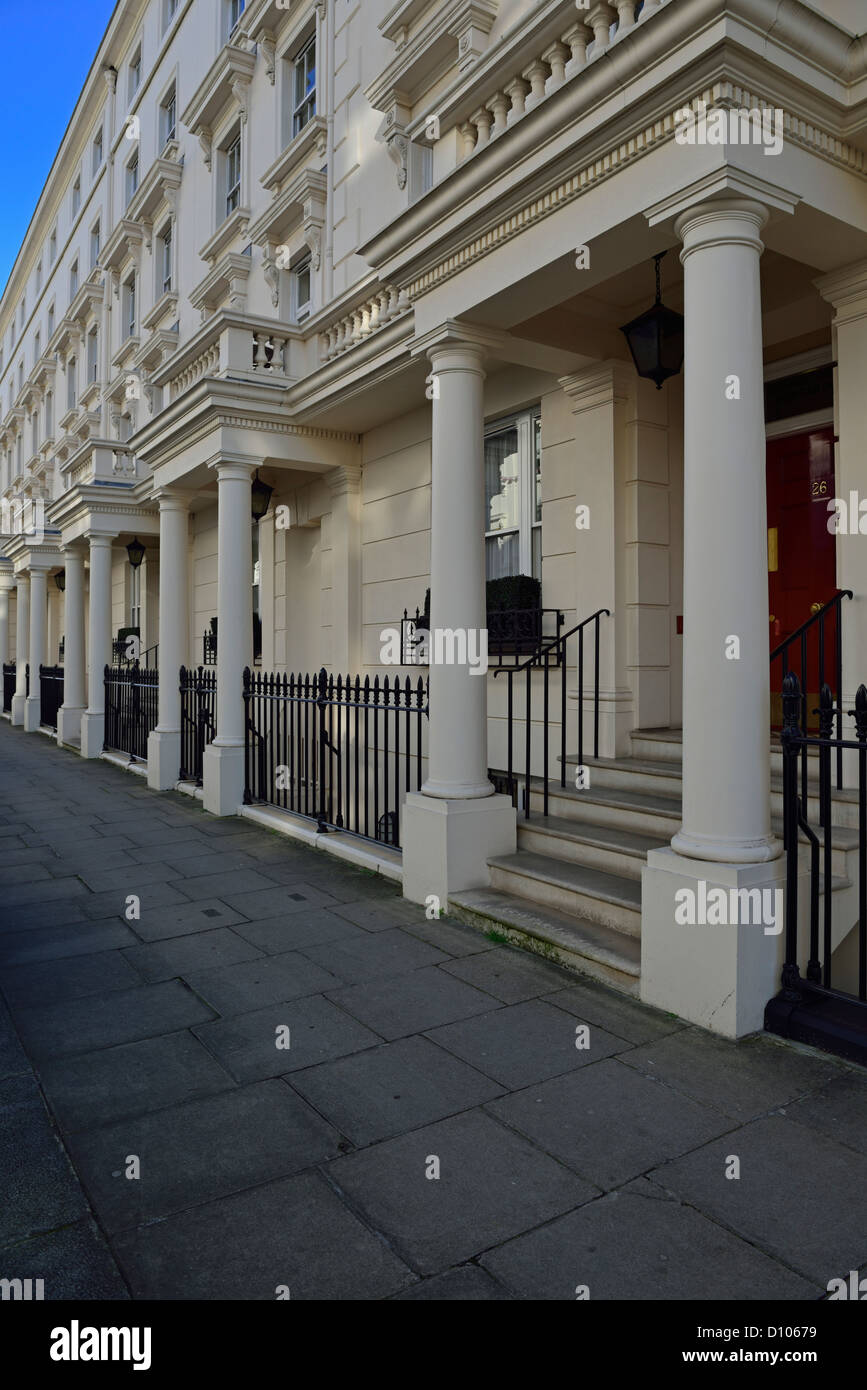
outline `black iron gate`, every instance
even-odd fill
[[[845,711],[834,705],[832,693],[827,683],[820,690],[817,735],[805,733],[802,720],[802,690],[796,674],[789,672],[783,681],[782,714],[784,841],[786,856],[785,954],[780,993],[765,1007],[766,1030],[816,1046],[862,1063],[867,1063],[867,687],[859,686],[853,711]],[[846,752],[856,759],[858,801],[858,909],[849,950],[834,957],[835,949],[832,907],[833,863],[832,782]],[[799,934],[799,881],[802,837],[807,842],[809,861],[809,921]],[[808,781],[799,770],[810,748],[818,750],[811,762],[817,769],[818,781]],[[844,715],[854,719],[854,738],[834,734],[835,721],[840,729]]]
[[[64,668],[60,666],[39,666],[40,691],[40,723],[49,729],[57,730],[58,712],[63,703],[64,695]]]
[[[216,672],[214,668],[206,669],[200,666],[196,669],[180,668],[181,715],[181,763],[179,773],[181,780],[194,780],[197,786],[202,784],[204,747],[216,736]]]
[[[11,712],[12,702],[15,693],[16,683],[16,662],[3,662],[3,699],[2,710],[5,714]]]
[[[104,668],[105,706],[104,748],[126,753],[132,758],[147,760],[147,736],[156,727],[158,720],[158,671],[142,668],[135,663],[129,666]]]

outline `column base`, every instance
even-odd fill
[[[672,849],[651,850],[642,873],[642,933],[641,998],[645,1002],[728,1038],[736,1039],[763,1029],[765,1004],[778,992],[784,953],[784,913],[785,859],[747,865],[684,858]],[[686,916],[691,904],[696,908],[691,918]],[[712,892],[722,888],[724,899]]]
[[[92,712],[86,709],[81,716],[81,756],[91,759],[99,757],[104,750],[104,730],[105,720],[103,712]]]
[[[32,732],[38,730],[41,724],[41,694],[27,696],[24,711],[24,728],[25,732]]]
[[[403,852],[403,897],[422,905],[431,894],[439,898],[441,911],[447,909],[449,893],[490,885],[490,873],[487,862],[490,857],[510,854],[516,852],[516,812],[509,797],[499,794],[464,800],[444,800],[411,792],[403,806],[401,833]]]
[[[58,746],[78,746],[81,738],[81,725],[85,707],[77,707],[62,705],[58,712],[57,741]]]
[[[158,728],[151,732],[148,738],[148,760],[147,783],[152,790],[162,791],[173,789],[179,780],[181,752],[181,731],[171,730],[162,730]]]
[[[10,715],[12,724],[18,726],[23,726],[25,721],[25,714],[26,696],[15,694],[12,699]]]
[[[236,815],[242,805],[245,783],[245,750],[243,745],[225,745],[213,743],[205,747],[203,763],[203,805],[205,810],[214,815],[221,816]]]
[[[688,859],[724,864],[763,864],[778,859],[783,853],[782,843],[773,835],[750,840],[729,841],[694,834],[682,829],[671,838],[672,849],[678,854]]]

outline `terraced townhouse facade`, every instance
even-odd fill
[[[253,815],[396,876],[420,910],[450,909],[730,1037],[758,1029],[796,953],[806,977],[813,881],[837,991],[857,999],[866,954],[858,748],[842,745],[823,821],[834,825],[820,880],[808,851],[784,854],[779,817],[790,814],[771,731],[784,721],[783,674],[801,674],[804,710],[828,678],[840,744],[867,667],[867,557],[857,525],[828,530],[828,502],[867,490],[867,40],[861,0],[118,0],[0,303],[0,490],[4,503],[0,620],[7,718],[89,757],[121,757],[157,790],[195,783],[209,813]],[[793,891],[800,882],[800,927],[683,925],[676,908],[690,894]],[[417,662],[428,592],[430,633],[489,634],[488,672],[464,659]],[[802,747],[801,822],[817,819],[822,789],[811,780],[827,749]],[[492,617],[486,580],[536,579],[533,596]],[[809,738],[812,713],[797,721],[789,690],[788,729]],[[392,633],[401,633],[398,664],[384,655]]]

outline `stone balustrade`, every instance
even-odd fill
[[[327,328],[320,334],[321,356],[323,361],[332,360],[382,328],[388,323],[404,314],[410,306],[406,292],[391,286],[384,286],[350,313]]]

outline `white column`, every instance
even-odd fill
[[[12,700],[11,717],[12,724],[24,726],[26,691],[26,668],[29,657],[29,632],[30,586],[29,574],[19,572],[16,576],[17,594],[16,621],[16,690]]]
[[[188,660],[188,498],[166,491],[159,495],[160,521],[159,690],[158,724],[148,737],[148,785],[157,790],[168,789],[178,783],[181,742],[181,700],[179,686],[179,670]]]
[[[699,912],[702,895],[721,887],[730,903],[732,890],[774,890],[782,884],[782,848],[770,829],[770,710],[767,623],[767,545],[760,260],[767,208],[749,200],[729,199],[689,207],[674,224],[682,240],[685,284],[683,802],[683,823],[669,850],[651,851],[642,878],[642,999],[732,1037],[761,1028],[765,1003],[778,989],[782,922],[754,923],[743,899],[735,899],[737,920],[728,925],[686,924],[674,914],[686,901],[676,894],[687,888]]]
[[[9,596],[15,582],[12,573],[0,573],[0,665],[9,662]]]
[[[515,851],[515,812],[508,797],[495,795],[487,773],[487,675],[474,673],[468,661],[437,662],[437,632],[451,629],[478,649],[478,633],[486,631],[483,346],[455,335],[450,328],[427,349],[432,368],[431,626],[430,705],[427,777],[420,792],[406,797],[403,828],[404,896],[420,903],[433,893],[445,907],[449,893],[490,883],[487,858]]]
[[[25,731],[32,732],[39,729],[41,722],[41,696],[40,665],[44,663],[46,643],[47,613],[47,569],[35,566],[30,569],[30,631],[29,635],[30,671],[30,693],[25,702],[24,725]]]
[[[111,577],[113,536],[91,533],[89,537],[90,559],[88,686],[88,706],[81,719],[81,754],[86,758],[98,758],[104,749],[105,718],[104,668],[111,662],[112,602]]]
[[[234,815],[242,804],[244,787],[244,732],[243,669],[252,663],[252,532],[251,487],[254,464],[218,462],[215,466],[218,479],[218,621],[217,644],[217,738],[205,749],[203,779],[205,809],[216,815]]]
[[[82,716],[86,706],[85,665],[84,594],[84,553],[79,547],[67,547],[64,553],[65,573],[64,610],[64,702],[58,713],[58,729],[57,740],[59,745],[80,746]]]

